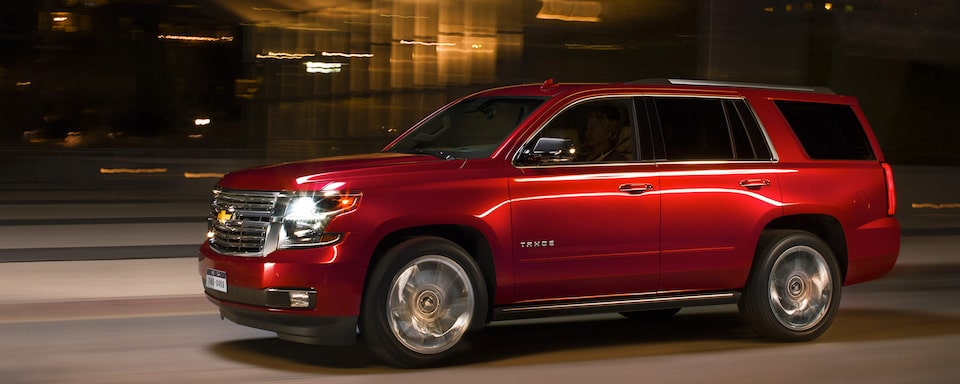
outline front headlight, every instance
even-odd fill
[[[342,234],[325,232],[326,225],[336,216],[355,209],[360,198],[359,194],[332,192],[328,191],[319,195],[296,195],[290,198],[285,210],[280,233],[279,249],[299,247],[319,246],[334,243],[340,240]]]

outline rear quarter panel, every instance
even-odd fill
[[[893,266],[899,253],[900,241],[900,228],[896,219],[887,215],[887,193],[883,171],[880,164],[883,160],[882,152],[869,124],[859,107],[855,98],[842,96],[811,94],[806,99],[788,98],[792,100],[833,103],[850,105],[858,116],[876,156],[876,160],[814,160],[809,158],[771,97],[753,98],[749,100],[760,118],[777,154],[781,168],[796,171],[781,173],[780,178],[785,216],[811,214],[827,215],[836,219],[842,227],[846,246],[846,273],[844,283],[848,285],[877,278],[888,272]]]

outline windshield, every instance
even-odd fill
[[[431,155],[446,159],[459,158],[467,159],[488,157],[525,118],[546,99],[540,98],[479,97],[464,100],[448,108],[416,128],[401,140],[386,150],[390,152]]]

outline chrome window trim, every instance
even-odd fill
[[[597,166],[617,166],[647,164],[661,164],[659,163],[702,165],[735,164],[752,164],[765,163],[776,164],[780,163],[779,156],[762,121],[749,101],[743,96],[735,96],[663,93],[659,92],[650,93],[642,92],[638,93],[631,92],[627,93],[615,93],[590,97],[578,100],[565,106],[554,114],[529,135],[522,140],[523,144],[519,146],[512,157],[511,164],[515,169],[534,169],[545,168]],[[517,163],[524,148],[530,144],[530,140],[541,132],[560,115],[569,109],[583,103],[600,99],[621,98],[630,98],[635,99],[644,97],[706,98],[722,100],[739,100],[744,103],[757,126],[771,155],[771,159],[737,160],[672,160],[668,159],[650,160],[639,160],[613,163],[607,162],[585,163],[554,163],[542,165],[525,165]]]

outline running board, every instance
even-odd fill
[[[493,320],[504,320],[556,316],[563,315],[576,315],[600,313],[623,312],[712,305],[733,304],[739,301],[741,292],[724,292],[648,295],[642,297],[620,296],[597,299],[575,299],[545,302],[518,304],[494,308]]]

